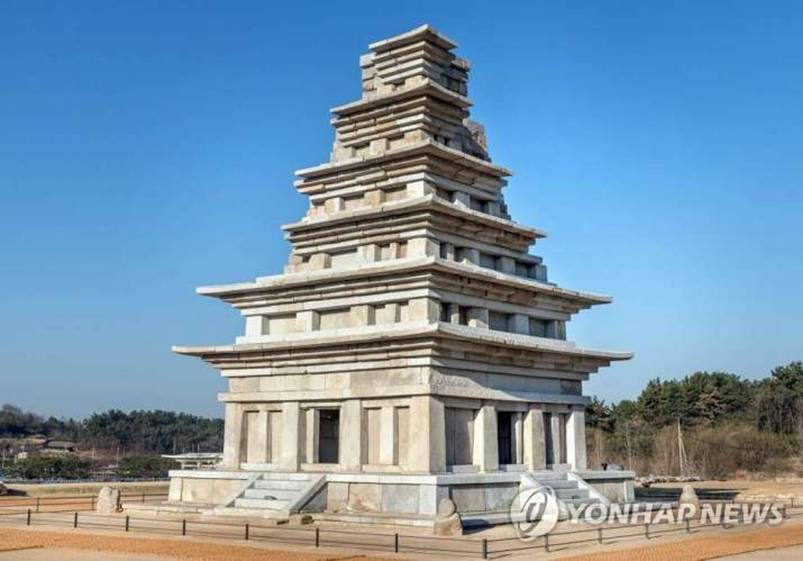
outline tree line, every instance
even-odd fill
[[[624,400],[609,405],[595,398],[587,409],[586,422],[589,431],[587,442],[591,464],[616,463],[643,474],[680,475],[697,475],[705,477],[721,477],[750,472],[775,473],[798,470],[803,438],[803,363],[797,361],[774,369],[768,377],[757,380],[748,380],[729,372],[698,372],[679,380],[652,379],[635,400]]]
[[[45,438],[74,441],[81,450],[94,449],[101,452],[131,454],[162,454],[201,451],[217,452],[222,449],[223,437],[223,420],[160,410],[149,411],[139,410],[128,412],[114,409],[94,414],[84,420],[46,418],[9,404],[0,407],[0,438],[19,438],[41,436]]]

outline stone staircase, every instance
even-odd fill
[[[291,514],[297,512],[304,502],[313,496],[325,481],[325,477],[298,473],[282,473],[270,472],[261,474],[255,478],[230,501],[215,510],[217,514],[237,516],[258,516],[268,518],[287,518]]]
[[[529,472],[523,475],[522,479],[529,477],[528,484],[532,484],[533,480],[538,484],[552,488],[558,500],[562,519],[566,517],[568,511],[567,505],[581,506],[601,502],[598,498],[592,497],[587,485],[575,477],[571,477],[567,471],[541,471],[539,472]],[[507,511],[464,513],[461,517],[463,526],[467,528],[509,523],[516,520],[516,514],[511,521],[511,512]]]

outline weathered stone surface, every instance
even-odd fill
[[[678,500],[678,504],[680,508],[679,511],[680,512],[687,517],[692,518],[697,514],[700,503],[695,490],[692,486],[687,484],[683,486],[682,493]]]
[[[437,518],[434,523],[433,528],[433,534],[440,536],[451,536],[462,535],[463,531],[462,524],[459,514],[454,514],[444,518]]]
[[[382,511],[387,512],[410,513],[417,513],[419,501],[419,490],[417,485],[403,485],[391,484],[382,486]]]
[[[96,512],[100,514],[113,514],[120,511],[120,489],[105,486],[101,488],[96,501]]]
[[[450,493],[457,509],[438,522],[445,533],[457,531],[456,513],[504,508],[514,486],[488,486],[502,470],[543,470],[550,464],[581,470],[586,465],[582,381],[612,361],[629,358],[629,354],[581,349],[566,339],[566,324],[577,311],[610,302],[610,298],[563,288],[548,282],[543,260],[528,249],[546,233],[512,221],[503,194],[510,171],[490,161],[484,127],[470,120],[468,92],[469,63],[454,54],[455,44],[431,27],[424,26],[370,45],[371,52],[361,58],[362,98],[333,109],[334,141],[328,163],[297,171],[296,189],[310,199],[307,215],[284,228],[292,248],[283,275],[261,277],[251,282],[201,288],[198,293],[222,299],[238,309],[245,318],[245,331],[231,346],[176,348],[179,353],[201,357],[220,370],[230,385],[220,398],[226,405],[223,468],[304,475],[350,475],[354,481],[329,481],[324,502],[328,511],[391,512],[434,516],[439,500]],[[231,496],[232,486],[187,478],[171,486],[170,499],[210,504]],[[415,478],[450,473],[466,474],[471,483],[448,485]],[[252,488],[247,504],[259,506],[260,494]],[[322,493],[311,504],[325,508]],[[279,499],[270,508],[290,507]]]
[[[327,485],[327,497],[328,501],[326,509],[332,512],[338,512],[348,509],[349,487],[349,483],[328,482]]]
[[[451,499],[444,497],[439,501],[438,506],[437,515],[440,517],[448,517],[454,514],[456,510],[455,504]]]
[[[377,512],[381,511],[382,499],[382,489],[381,485],[370,483],[353,483],[349,485],[348,510],[361,511],[370,511]]]

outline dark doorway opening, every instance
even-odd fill
[[[513,435],[512,426],[513,416],[512,412],[500,411],[497,414],[497,432],[499,465],[513,464]]]
[[[552,431],[552,414],[548,413],[544,413],[544,420],[545,442],[546,452],[545,456],[547,465],[551,465],[557,463],[558,459],[554,458],[554,449],[553,440],[555,436]]]
[[[339,409],[320,409],[319,415],[318,463],[339,463]]]

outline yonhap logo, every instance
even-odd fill
[[[530,541],[547,534],[553,530],[557,523],[560,510],[559,502],[554,490],[550,487],[541,485],[528,487],[520,491],[512,501],[510,511],[510,517],[519,539],[523,541]]]

